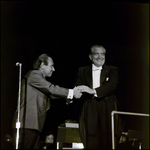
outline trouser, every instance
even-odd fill
[[[91,102],[87,102],[85,110],[85,121],[86,139],[86,149],[110,149],[112,148],[111,141],[111,112],[112,110],[116,110],[116,105],[114,100],[113,99],[108,101],[107,102],[103,100],[98,102],[95,99]]]
[[[19,131],[19,136],[18,149],[40,149],[40,132],[38,130],[30,129],[24,129],[20,128]],[[13,146],[16,150],[16,137],[17,129],[13,129]]]

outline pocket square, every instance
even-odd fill
[[[109,77],[107,77],[106,80],[107,82],[109,79]]]

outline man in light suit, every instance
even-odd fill
[[[71,89],[64,88],[57,85],[54,85],[50,82],[45,79],[45,77],[51,77],[53,72],[54,71],[55,71],[54,67],[54,63],[51,57],[46,54],[41,54],[34,63],[34,70],[29,71],[22,80],[21,94],[20,105],[20,113],[19,122],[21,123],[20,130],[19,144],[19,148],[24,149],[39,149],[40,147],[40,132],[42,131],[44,124],[47,112],[47,111],[50,107],[50,100],[51,96],[56,97],[60,97],[68,99],[76,98],[80,98],[82,94],[77,88]],[[16,123],[18,119],[18,110],[16,110],[13,121],[14,137],[14,141],[15,143],[16,131]]]
[[[83,94],[80,100],[83,101],[83,106],[81,110],[81,114],[79,122],[81,139],[84,145],[85,149],[111,149],[111,111],[113,110],[117,110],[118,102],[114,93],[117,87],[118,83],[118,68],[114,66],[109,66],[104,64],[105,62],[105,56],[106,50],[103,46],[99,45],[95,45],[91,47],[91,50],[89,56],[90,60],[93,61],[91,65],[79,68],[78,72],[77,73],[75,86],[78,86],[78,88]],[[114,124],[117,125],[117,123]],[[117,131],[116,129],[115,132]]]

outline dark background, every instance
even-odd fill
[[[32,67],[33,60],[40,54],[47,53],[53,58],[55,65],[55,71],[52,77],[47,79],[51,82],[67,88],[73,88],[75,76],[78,68],[82,66],[90,64],[88,53],[92,45],[97,44],[102,44],[106,49],[106,65],[116,65],[119,69],[119,76],[120,80],[118,88],[116,92],[117,97],[122,107],[122,110],[128,112],[149,113],[149,83],[148,85],[149,77],[149,11],[149,1],[135,2],[83,1],[20,1],[1,1],[1,147],[5,148],[6,144],[5,139],[6,134],[12,134],[11,130],[11,126],[13,115],[17,107],[17,95],[19,87],[19,67],[15,66],[16,62],[22,63],[22,70],[21,74],[22,78]],[[66,105],[64,99],[52,101],[52,106],[48,113],[47,125],[46,125],[45,129],[50,128],[57,130],[57,126],[61,124],[67,119],[78,120],[78,114],[79,110],[77,101],[70,105]],[[149,121],[143,117],[128,116],[126,119],[126,130],[130,129],[143,130],[147,133],[150,131],[148,127]],[[146,138],[150,134],[146,134]]]

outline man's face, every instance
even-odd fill
[[[49,57],[48,60],[48,65],[46,66],[45,64],[44,66],[43,70],[44,68],[43,72],[46,77],[51,77],[53,72],[54,71],[55,71],[53,60]]]
[[[93,48],[93,49],[90,55],[89,56],[90,60],[92,60],[93,64],[98,67],[102,66],[105,62],[105,50],[102,48],[97,47]]]

